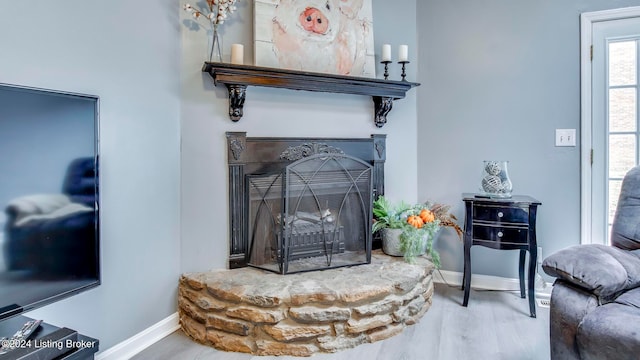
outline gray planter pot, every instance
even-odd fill
[[[404,253],[401,251],[400,246],[401,242],[400,237],[401,232],[402,234],[402,229],[392,229],[387,228],[381,229],[382,235],[382,249],[385,254],[393,256],[404,256]],[[422,255],[426,253],[427,249],[427,241],[425,240],[421,251],[418,255]]]
[[[384,253],[388,255],[395,256],[402,256],[404,255],[400,249],[400,235],[403,231],[400,229],[392,229],[386,228],[381,230],[382,238],[382,248]]]

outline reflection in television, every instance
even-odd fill
[[[0,264],[0,320],[49,303],[98,285],[100,277],[99,250],[97,123],[97,97],[0,85],[0,151],[4,160],[0,163]]]

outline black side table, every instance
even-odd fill
[[[535,296],[535,277],[537,261],[537,251],[536,232],[535,228],[537,207],[541,202],[529,196],[515,195],[510,198],[488,198],[475,194],[465,193],[462,198],[465,203],[464,250],[464,267],[463,284],[464,294],[463,307],[468,305],[471,280],[471,246],[478,245],[500,250],[520,250],[519,265],[519,276],[521,297],[525,299],[524,265],[527,250],[530,254],[528,274],[528,292],[530,312],[531,317],[536,317]]]

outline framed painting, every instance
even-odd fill
[[[258,66],[270,67],[353,76],[375,77],[375,67],[372,12],[372,0],[255,0],[254,19],[254,63]]]

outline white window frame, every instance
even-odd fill
[[[593,24],[597,22],[619,20],[629,18],[640,17],[640,6],[616,9],[582,13],[580,17],[581,69],[581,244],[592,244],[593,240],[591,232],[592,210],[593,205],[591,201],[592,187],[592,175],[591,159],[593,134],[592,131],[592,64],[591,60],[592,30]]]

